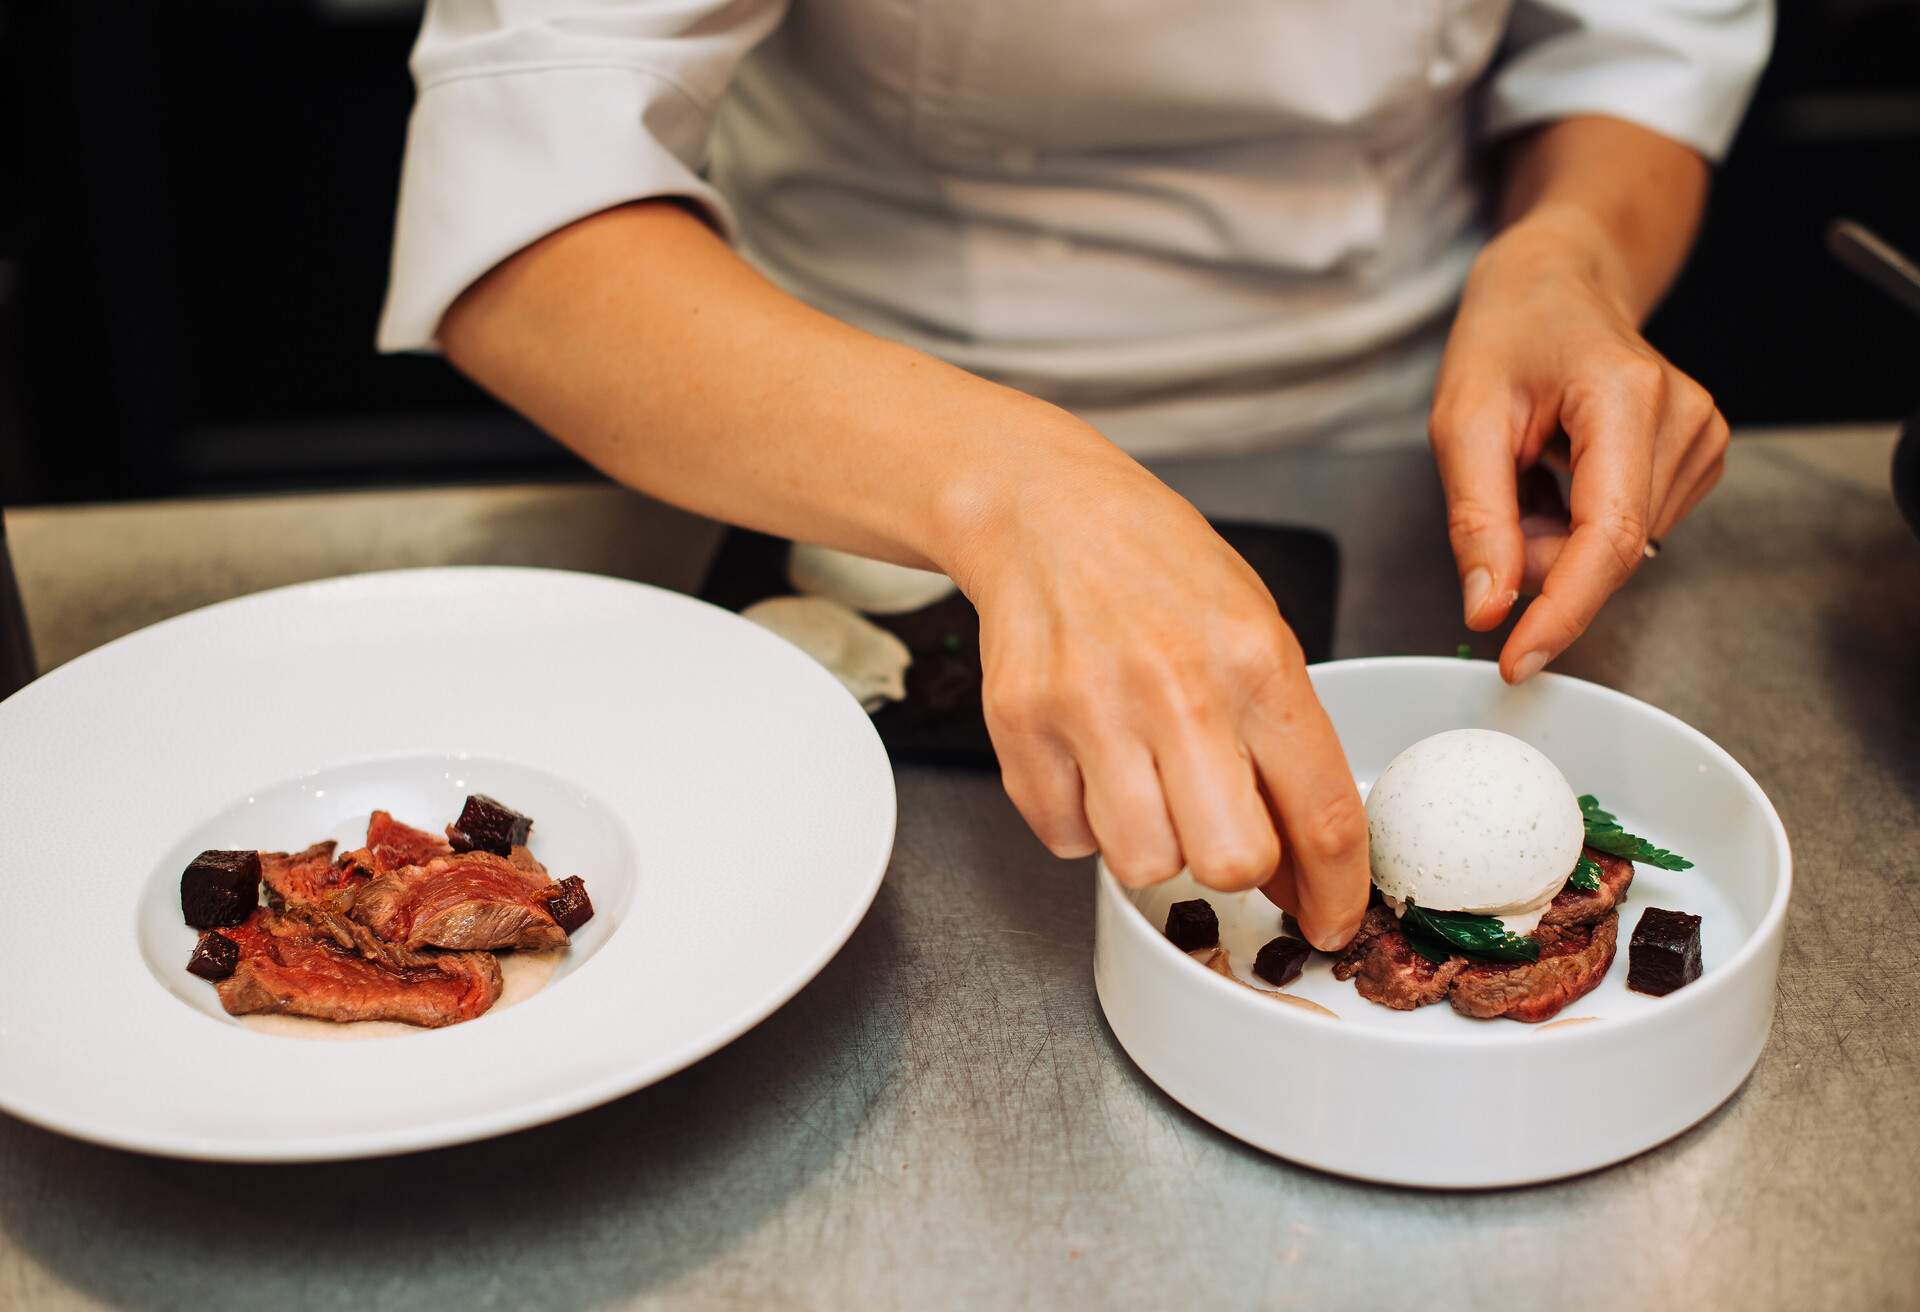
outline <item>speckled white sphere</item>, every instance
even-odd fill
[[[1415,900],[1421,907],[1496,915],[1540,907],[1561,888],[1580,855],[1585,829],[1576,796],[1554,763],[1537,749],[1509,735],[1479,728],[1442,732],[1414,744],[1395,757],[1374,784],[1367,801],[1372,872],[1375,884],[1389,897]]]

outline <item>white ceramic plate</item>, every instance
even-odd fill
[[[696,1061],[763,1019],[813,977],[846,940],[874,898],[890,853],[896,810],[890,765],[866,715],[831,676],[788,644],[729,613],[674,593],[602,577],[524,569],[436,569],[356,576],[258,594],[162,622],[75,660],[0,704],[0,907],[17,931],[0,958],[0,1109],[95,1142],[182,1157],[253,1161],[346,1158],[448,1145],[546,1121],[628,1093]],[[183,865],[202,847],[287,849],[360,831],[376,805],[424,827],[451,820],[468,791],[489,792],[534,816],[533,849],[556,873],[584,875],[597,911],[541,992],[465,1024],[354,1043],[311,1042],[259,1032],[223,1014],[211,986],[183,971],[196,934],[181,923],[177,886]]]
[[[1328,663],[1310,672],[1363,790],[1406,745],[1447,728],[1484,727],[1512,733],[1546,752],[1578,792],[1595,794],[1628,828],[1694,860],[1695,868],[1675,874],[1641,865],[1621,915],[1618,957],[1602,984],[1546,1025],[1470,1020],[1441,1004],[1404,1014],[1370,1003],[1331,975],[1331,959],[1316,953],[1303,977],[1284,991],[1333,1011],[1332,1018],[1283,1002],[1206,970],[1167,941],[1162,931],[1171,902],[1204,895],[1221,915],[1223,943],[1240,979],[1268,990],[1249,973],[1257,947],[1279,932],[1280,913],[1260,894],[1224,895],[1197,887],[1188,876],[1134,894],[1100,871],[1096,924],[1096,985],[1115,1034],[1142,1069],[1175,1099],[1223,1129],[1270,1152],[1326,1170],[1379,1181],[1434,1187],[1479,1187],[1543,1181],[1603,1166],[1654,1146],[1699,1121],[1733,1093],[1757,1060],[1768,1033],[1791,878],[1788,841],[1776,813],[1753,779],[1725,752],[1680,720],[1615,691],[1555,674],[1507,689],[1491,664],[1443,658],[1387,658]],[[1648,905],[1703,915],[1703,977],[1663,999],[1630,992],[1624,986],[1631,931]]]

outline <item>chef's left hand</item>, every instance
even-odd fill
[[[1448,524],[1470,629],[1489,630],[1505,620],[1521,591],[1538,592],[1505,642],[1499,665],[1508,682],[1522,682],[1568,648],[1642,561],[1649,538],[1657,542],[1694,508],[1721,476],[1729,429],[1708,393],[1654,350],[1637,330],[1617,258],[1599,230],[1576,213],[1545,211],[1515,222],[1488,245],[1475,264],[1447,345],[1430,420],[1430,434],[1448,502]],[[1524,534],[1515,481],[1563,431],[1571,449],[1570,527],[1541,531],[1533,520]]]

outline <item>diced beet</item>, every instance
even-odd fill
[[[558,924],[571,935],[593,917],[594,911],[583,878],[572,876],[557,882],[558,892],[547,899],[548,910]]]
[[[183,873],[181,884],[182,911],[187,924],[201,929],[236,925],[245,920],[258,905],[262,865],[258,851],[207,850],[196,857]]]
[[[1703,970],[1700,938],[1701,916],[1650,907],[1643,912],[1630,941],[1628,988],[1656,996],[1664,996],[1698,978]]]
[[[474,794],[467,798],[459,819],[447,831],[455,851],[485,851],[503,857],[508,856],[515,845],[525,845],[534,821],[486,795]]]
[[[240,949],[235,940],[215,930],[207,930],[202,932],[186,967],[189,972],[211,981],[225,979],[234,973],[240,957]]]
[[[1170,907],[1165,927],[1166,936],[1176,947],[1189,952],[1218,945],[1219,929],[1217,914],[1205,899],[1194,899],[1175,903]]]
[[[1312,951],[1311,945],[1302,939],[1281,935],[1270,940],[1258,951],[1253,967],[1253,974],[1276,986],[1283,986],[1299,978]]]

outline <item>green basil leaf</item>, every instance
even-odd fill
[[[1459,955],[1494,961],[1533,961],[1539,958],[1539,944],[1533,937],[1510,934],[1497,918],[1462,913],[1424,910],[1410,901],[1401,920],[1403,931],[1412,926],[1408,936],[1410,944],[1416,942],[1416,935],[1444,944]]]
[[[1590,858],[1582,854],[1567,881],[1568,885],[1581,891],[1592,892],[1600,891],[1601,883],[1601,871],[1599,865]]]
[[[1613,814],[1602,809],[1593,795],[1583,795],[1578,800],[1582,812],[1587,846],[1609,854],[1675,871],[1692,868],[1692,862],[1643,838],[1624,831]]]

